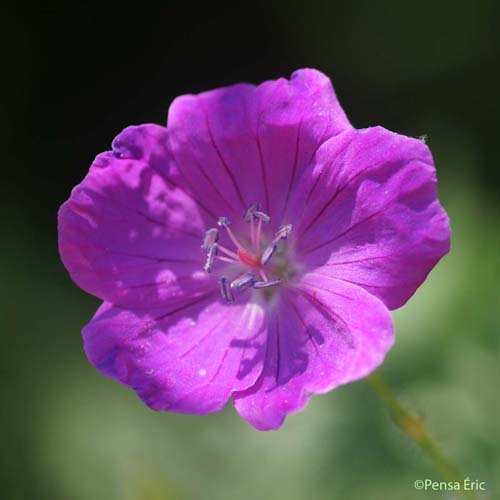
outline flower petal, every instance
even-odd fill
[[[383,300],[390,309],[398,308],[407,301],[440,259],[450,250],[450,232],[448,218],[437,198],[435,169],[429,149],[422,141],[393,133],[379,127],[347,132],[332,139],[323,145],[317,154],[310,172],[302,178],[301,190],[296,192],[291,204],[295,211],[293,216],[296,221],[297,255],[307,269],[322,267],[315,272],[342,279],[359,285]]]
[[[175,99],[169,110],[168,123],[170,146],[176,161],[185,178],[190,179],[193,192],[208,205],[231,217],[239,217],[251,203],[258,202],[265,211],[271,214],[280,214],[294,184],[320,144],[329,138],[351,127],[336,97],[330,81],[326,76],[315,70],[298,70],[292,75],[290,81],[283,79],[268,81],[256,87],[249,84],[240,84],[195,95],[186,95]]]
[[[288,414],[301,410],[306,404],[310,394],[327,392],[340,385],[363,378],[380,365],[393,342],[393,330],[389,312],[381,301],[361,288],[348,283],[314,274],[307,274],[297,288],[284,291],[278,309],[272,317],[268,330],[268,342],[264,370],[255,385],[244,391],[234,394],[235,405],[239,414],[259,430],[279,429]]]
[[[154,409],[199,414],[214,412],[223,408],[232,391],[245,389],[254,383],[261,372],[264,354],[263,310],[257,303],[237,304],[230,307],[214,300],[213,293],[179,306],[146,312],[121,309],[106,303],[98,310],[94,318],[83,330],[85,350],[90,361],[103,374],[133,388],[145,403]]]
[[[210,217],[184,191],[172,182],[170,172],[172,167],[170,155],[166,147],[166,129],[155,125],[126,128],[113,142],[113,151],[104,153],[97,157],[85,179],[73,191],[70,198],[61,208],[59,214],[59,247],[61,256],[74,281],[85,290],[116,305],[138,307],[152,307],[163,305],[166,299],[172,300],[202,293],[210,278],[202,272],[203,256],[200,247],[205,226],[202,217]]]

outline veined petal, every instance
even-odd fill
[[[311,273],[303,277],[303,281],[295,288],[283,292],[279,307],[269,321],[265,366],[257,383],[248,389],[234,394],[235,406],[240,415],[259,430],[279,429],[288,414],[299,411],[306,405],[309,395],[329,391],[340,385],[363,378],[380,365],[393,342],[393,329],[389,311],[381,301],[361,288],[343,281],[327,278]]]
[[[195,296],[205,290],[210,279],[201,269],[204,258],[199,248],[206,225],[202,219],[207,213],[171,180],[171,158],[166,145],[166,129],[155,124],[126,128],[113,142],[113,151],[99,155],[82,183],[74,188],[70,198],[61,208],[59,214],[59,248],[62,259],[75,282],[85,290],[116,305],[135,307],[154,307],[164,305],[165,300],[176,300],[183,297]]]
[[[289,81],[285,79],[266,82],[260,85],[240,84],[195,95],[185,95],[174,100],[169,111],[168,123],[170,147],[180,170],[186,179],[191,179],[191,185],[196,197],[225,208],[225,215],[240,217],[251,203],[258,201],[266,212],[282,216],[283,208],[302,171],[310,161],[318,147],[327,139],[351,127],[337,99],[329,79],[319,71],[306,69],[295,72]]]
[[[307,269],[316,268],[316,272],[357,284],[382,299],[390,309],[398,308],[407,301],[436,264],[450,249],[450,232],[448,219],[437,198],[436,175],[430,151],[422,141],[393,133],[379,127],[350,131],[326,142],[318,151],[311,170],[302,176],[302,189],[297,191],[291,204],[294,208],[298,244],[297,257]]]
[[[104,302],[93,319],[83,330],[85,350],[89,359],[101,373],[134,389],[144,402],[154,409],[186,413],[203,414],[222,410],[232,391],[245,389],[253,384],[261,372],[264,358],[263,309],[256,303],[238,304],[228,307],[215,299],[212,293],[180,306],[145,312],[121,309]]]

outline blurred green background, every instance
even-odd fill
[[[312,399],[306,411],[290,417],[278,433],[257,433],[229,407],[220,414],[202,417],[155,413],[140,403],[132,391],[100,376],[85,358],[79,333],[99,303],[73,285],[56,254],[56,212],[97,153],[108,148],[113,137],[128,123],[164,122],[169,102],[177,95],[240,81],[256,82],[289,74],[298,67],[316,67],[331,76],[344,109],[357,128],[378,124],[413,137],[426,134],[437,164],[441,200],[450,215],[453,231],[452,250],[406,306],[394,314],[398,338],[381,371],[402,401],[424,418],[428,428],[463,470],[464,477],[486,481],[485,498],[500,498],[499,310],[500,306],[499,92],[500,4],[494,1],[414,2],[360,0],[355,2],[253,2],[244,8],[168,3],[155,11],[141,4],[118,9],[76,2],[5,9],[0,19],[0,38],[3,55],[2,150],[0,280],[1,341],[0,360],[1,415],[0,498],[8,500],[96,500],[397,499],[450,498],[450,493],[414,490],[416,479],[440,479],[425,456],[397,430],[367,384],[362,381]]]

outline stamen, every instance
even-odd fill
[[[277,250],[277,244],[273,243],[267,247],[264,251],[261,258],[261,263],[262,265],[266,265]]]
[[[231,288],[240,291],[244,290],[250,287],[256,282],[256,278],[254,274],[252,273],[248,273],[234,280],[231,284]]]
[[[231,221],[226,217],[222,216],[218,218],[218,220],[217,224],[222,227],[226,227],[230,225],[231,223]]]
[[[270,216],[266,214],[263,212],[256,210],[255,209],[252,213],[254,217],[258,218],[258,219],[262,220],[262,222],[266,223],[266,224],[270,222]]]
[[[252,203],[247,210],[244,215],[244,220],[250,223],[250,240],[252,245],[255,250],[258,250],[256,241],[255,236],[255,226],[254,221],[255,219],[254,212],[258,210],[259,206],[258,203]]]
[[[292,230],[292,224],[287,224],[279,227],[276,232],[274,237],[273,242],[276,242],[283,239],[287,239],[290,234]]]
[[[240,262],[234,259],[227,257],[221,256],[217,255],[219,256],[216,256],[216,260],[217,260],[233,264],[239,264]]]
[[[244,215],[244,220],[248,222],[254,219],[254,213],[256,210],[257,212],[259,207],[258,203],[252,203],[246,211]]]
[[[219,250],[223,253],[232,258],[238,260],[239,258],[238,254],[234,252],[219,244],[217,244],[218,246],[218,250]]]
[[[259,217],[258,220],[257,228],[255,236],[254,247],[255,250],[258,254],[260,251],[260,242],[261,232],[262,228],[263,218]],[[259,212],[254,212],[254,216],[257,213]]]
[[[206,231],[201,248],[204,253],[208,253],[213,244],[217,242],[219,238],[219,232],[216,228],[212,228],[207,231]]]
[[[258,289],[263,288],[272,287],[270,286],[275,286],[281,283],[281,279],[273,279],[275,280],[265,281],[258,281],[253,284],[253,287]]]
[[[226,303],[230,304],[230,303],[234,302],[234,298],[232,292],[229,282],[226,277],[220,277],[219,282],[221,294]]]
[[[229,226],[231,223],[229,219],[227,217],[221,216],[218,220],[218,225],[225,228],[228,234],[228,235],[232,241],[238,249],[243,247],[236,237],[232,231]]]
[[[250,239],[252,246],[254,249],[254,250],[258,251],[258,248],[255,236],[256,236],[255,232],[255,228],[254,217],[252,217],[250,221]]]
[[[213,264],[217,255],[218,248],[218,244],[217,243],[213,243],[208,252],[207,258],[204,266],[204,270],[208,273],[210,273],[212,269]]]
[[[263,281],[268,281],[269,279],[263,268],[260,268],[258,271],[259,274]]]

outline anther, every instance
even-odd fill
[[[252,203],[246,211],[244,215],[244,220],[248,222],[251,221],[254,216],[254,212],[257,211],[258,211],[259,205],[256,203]]]
[[[256,282],[256,278],[254,274],[252,273],[247,273],[236,279],[232,282],[231,283],[231,288],[240,291],[244,290],[250,287]]]
[[[279,227],[276,232],[274,237],[274,241],[277,241],[281,239],[287,239],[290,234],[292,230],[292,224],[287,224]]]
[[[231,223],[229,219],[226,217],[222,216],[218,218],[218,220],[217,224],[222,227],[226,227],[230,225]]]
[[[268,246],[267,246],[262,255],[261,259],[261,263],[262,265],[266,265],[277,250],[277,244],[273,243]]]
[[[278,285],[281,283],[281,279],[273,279],[275,280],[263,281],[258,281],[253,284],[253,287],[258,289],[263,288],[265,288]]]
[[[258,210],[254,210],[252,213],[254,217],[258,218],[259,219],[263,222],[267,224],[270,220],[270,216]]]
[[[221,294],[226,303],[231,304],[234,300],[234,299],[229,281],[226,277],[220,277],[219,282]]]
[[[206,232],[204,237],[202,246],[201,247],[203,252],[207,254],[212,246],[218,241],[219,237],[219,232],[216,228],[212,228],[207,231]]]
[[[206,261],[204,266],[204,270],[208,273],[210,273],[212,269],[213,264],[217,255],[218,248],[218,244],[217,243],[213,243],[209,249],[208,252]]]

